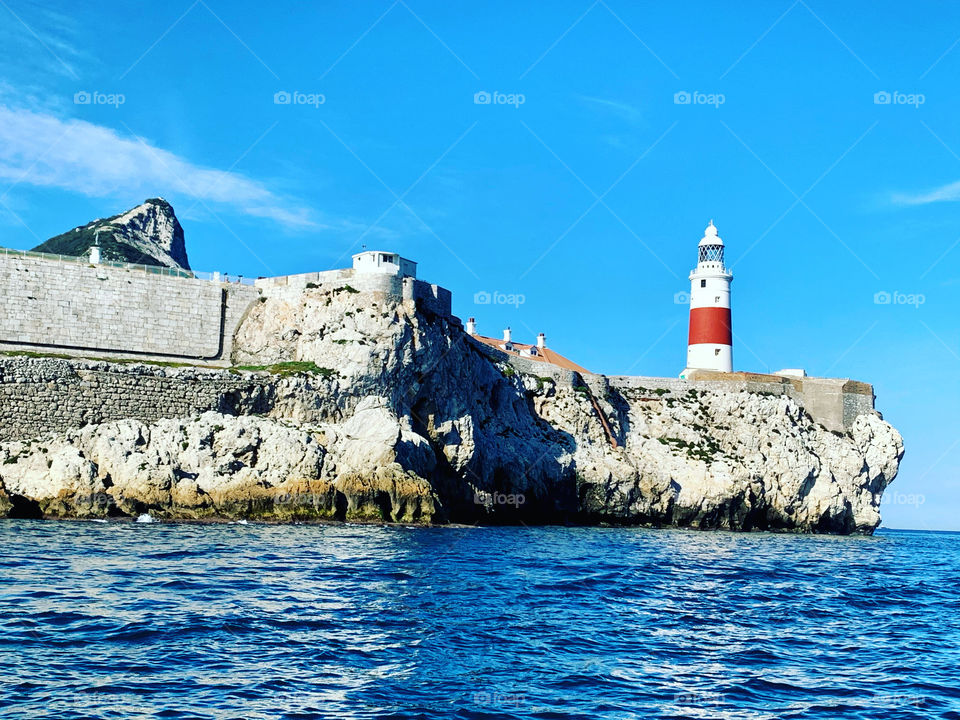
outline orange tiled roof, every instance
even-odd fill
[[[515,351],[507,351],[500,347],[505,344],[502,339],[492,338],[473,334],[473,338],[506,354],[517,357],[522,357],[529,360],[551,364],[566,369],[582,373],[591,373],[589,371],[549,348],[538,348],[534,345],[510,341]],[[537,355],[521,355],[520,350],[536,349]]]

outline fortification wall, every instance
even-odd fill
[[[276,297],[295,303],[305,289],[314,287],[333,288],[348,286],[386,300],[412,300],[423,310],[446,317],[451,317],[451,292],[437,285],[389,274],[355,272],[353,268],[260,279],[252,286],[149,273],[139,269],[104,266],[9,254],[0,256],[0,287],[5,287],[5,301],[0,310],[0,351],[26,351],[97,358],[183,361],[225,366],[230,362],[235,334],[249,306],[260,297]]]
[[[234,415],[266,412],[272,403],[273,381],[271,376],[252,373],[235,374],[225,370],[210,370],[198,368],[168,368],[138,364],[124,365],[94,361],[20,357],[0,357],[0,441],[36,438],[48,433],[83,427],[88,424],[131,418],[152,422],[164,418],[192,417],[210,409]]]
[[[88,356],[199,361],[225,365],[231,355],[233,334],[247,308],[260,292],[255,287],[148,273],[141,270],[91,265],[4,254],[0,258],[0,286],[5,288],[4,304],[0,308],[0,350],[20,350]]]
[[[258,279],[255,286],[262,291],[264,297],[280,299],[289,302],[295,302],[305,289],[316,287],[330,289],[348,286],[361,292],[375,293],[385,299],[414,301],[421,310],[445,317],[452,316],[452,293],[441,286],[412,278],[384,273],[358,273],[353,268]]]
[[[452,316],[452,295],[450,291],[438,285],[408,277],[403,279],[403,299],[408,300],[414,300],[419,308],[428,312],[445,317]]]
[[[357,273],[351,268],[345,269],[261,279],[256,281],[256,285],[261,291],[264,297],[279,299],[289,302],[296,302],[304,290],[312,288],[333,289],[347,286],[361,292],[374,293],[384,298],[388,297],[400,301],[403,295],[403,285],[400,277],[383,273]]]
[[[309,287],[325,285],[335,286],[339,284],[343,284],[353,277],[355,271],[351,268],[272,277],[260,278],[255,281],[255,286],[267,297],[282,298],[288,300],[293,299]]]
[[[473,341],[475,346],[495,362],[505,362],[519,372],[542,377],[553,377],[560,386],[570,387],[583,382],[595,397],[606,397],[608,390],[666,390],[679,396],[693,389],[722,393],[743,392],[788,396],[806,410],[813,420],[831,431],[844,432],[850,429],[858,416],[874,411],[874,395],[872,386],[866,383],[840,378],[789,378],[773,375],[749,373],[726,373],[699,371],[690,379],[635,376],[609,376],[587,373],[576,373],[546,363],[506,354],[485,344]]]
[[[858,416],[874,411],[874,397],[872,385],[843,378],[788,378],[772,375],[748,373],[726,373],[697,371],[692,379],[684,380],[668,378],[613,376],[605,379],[612,388],[636,389],[641,388],[666,389],[676,393],[683,393],[692,388],[709,390],[717,392],[748,392],[788,396],[805,409],[814,420],[830,430],[842,432],[850,428]],[[600,389],[590,386],[595,393]],[[585,376],[585,380],[591,385],[591,380]]]
[[[829,429],[849,428],[858,416],[874,410],[874,393],[871,385],[846,379],[820,378],[803,378],[794,381],[794,397],[800,401],[811,415],[820,421]]]

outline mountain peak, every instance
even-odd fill
[[[130,263],[190,269],[186,251],[183,230],[170,204],[161,197],[147,199],[139,205],[123,213],[104,219],[99,219],[52,238],[33,249],[33,251],[78,256],[86,255],[96,239],[100,243],[102,257],[105,261]]]

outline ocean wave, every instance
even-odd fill
[[[0,540],[10,551],[0,562],[4,579],[0,600],[0,671],[9,681],[0,686],[0,705],[10,717],[125,717],[524,718],[956,718],[960,695],[954,671],[960,657],[959,536],[890,532],[867,540],[630,529],[488,528],[479,533],[448,529],[248,525],[238,537],[236,526],[157,524],[147,533],[128,524],[97,525],[6,521],[0,524]]]

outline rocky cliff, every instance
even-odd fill
[[[456,321],[383,294],[357,292],[346,284],[305,290],[303,294],[263,298],[252,305],[237,333],[232,370],[143,369],[166,383],[206,383],[218,389],[190,412],[104,417],[0,444],[0,508],[10,514],[79,517],[141,514],[172,518],[356,519],[399,522],[610,523],[744,530],[763,529],[868,534],[878,525],[881,493],[894,478],[903,452],[902,437],[874,411],[862,413],[845,432],[826,430],[791,397],[722,389],[691,381],[674,390],[617,387],[601,377],[582,378],[571,373],[524,371],[466,335]],[[56,371],[37,360],[20,374],[45,388],[57,386],[44,372],[78,373],[78,362],[61,361]]]
[[[106,219],[99,219],[50,239],[33,249],[38,252],[76,256],[86,256],[96,239],[102,248],[102,260],[109,261],[190,269],[185,246],[184,233],[171,205],[161,198],[152,198],[126,212]]]

